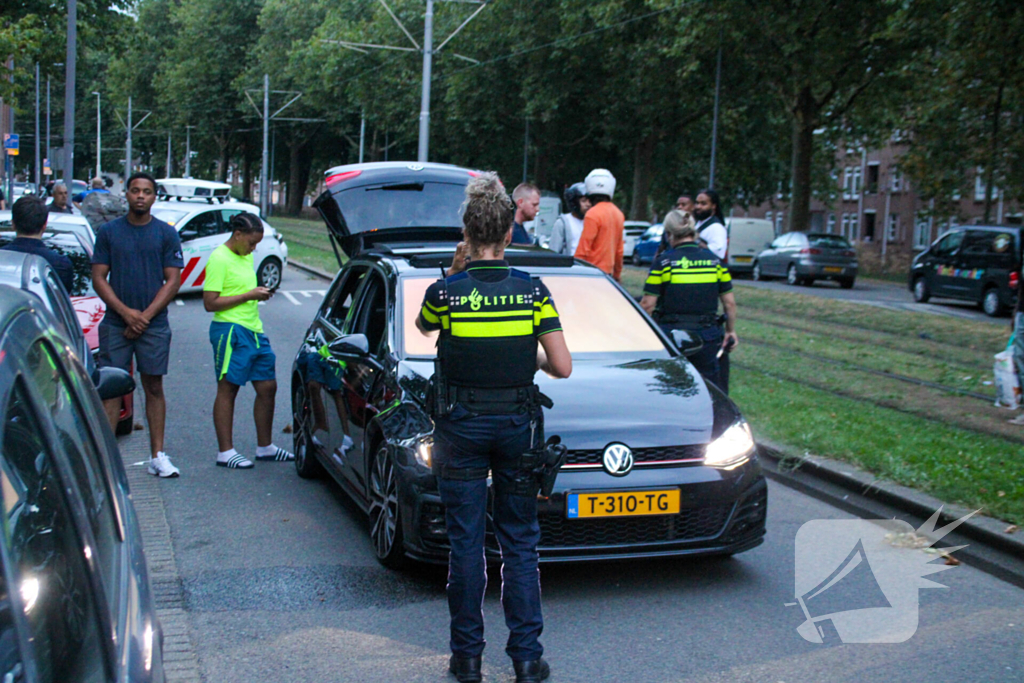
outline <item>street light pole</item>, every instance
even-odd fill
[[[101,112],[100,105],[101,101],[99,92],[93,91],[92,94],[97,96],[97,127],[96,150],[96,176],[97,178],[101,177]]]
[[[186,151],[185,172],[184,176],[187,178],[191,178],[190,161],[191,157],[190,138],[190,129],[195,126],[187,125],[186,128]]]
[[[265,217],[268,215],[268,201],[267,190],[268,168],[268,146],[270,113],[269,112],[269,74],[264,74],[264,100],[263,123],[263,145],[261,171],[260,186],[260,201],[261,215]]]
[[[132,98],[130,95],[128,98],[127,125],[126,151],[125,168],[125,182],[132,175]]]
[[[40,137],[40,76],[39,65],[37,61],[36,65],[35,82],[35,180],[37,193],[42,184],[41,150]]]
[[[718,126],[722,60],[722,54],[721,33],[720,38],[717,57],[713,118],[713,123],[711,147],[711,158],[709,176],[709,188],[714,190],[715,180]]]
[[[433,18],[434,0],[426,0],[426,10],[424,31],[421,97],[421,107],[419,123],[418,161],[422,163],[428,161],[429,145],[430,104],[433,43]]]
[[[47,83],[46,117],[46,158],[49,163],[49,167],[52,169],[55,165],[51,155],[51,89],[50,76],[47,76]]]
[[[72,182],[74,171],[73,167],[74,157],[75,104],[77,35],[76,31],[77,13],[77,7],[76,0],[68,0],[67,36],[66,61],[64,132],[64,177],[69,193],[73,193],[73,186]]]
[[[360,130],[359,149],[359,156],[358,154],[359,163],[362,164],[364,160],[365,127],[365,110],[363,110],[361,118]]]

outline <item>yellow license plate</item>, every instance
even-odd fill
[[[748,263],[752,261],[752,256],[734,256],[733,258],[734,262],[741,263]]]
[[[680,490],[666,490],[615,492],[569,493],[567,497],[567,518],[611,517],[678,514],[680,510]]]
[[[844,268],[838,267],[825,267],[823,272],[830,273],[842,273],[843,269]]]

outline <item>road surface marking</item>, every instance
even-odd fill
[[[294,305],[299,306],[302,304],[295,298],[291,292],[282,290],[279,292],[291,301]]]
[[[180,306],[184,306],[184,302],[180,299],[177,299],[176,297],[175,301],[176,305]]]

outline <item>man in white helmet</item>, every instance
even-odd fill
[[[592,205],[584,217],[584,227],[574,256],[592,264],[613,277],[616,281],[620,280],[623,263],[623,248],[624,214],[611,201],[616,183],[614,176],[607,169],[593,169],[584,180],[586,195]]]

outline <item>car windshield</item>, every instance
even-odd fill
[[[545,275],[540,278],[550,291],[558,312],[568,347],[574,357],[583,359],[620,356],[632,359],[668,358],[670,354],[651,326],[624,295],[608,280],[602,277],[566,274],[562,275]],[[409,277],[402,281],[404,353],[406,358],[433,358],[436,354],[436,338],[424,336],[414,325],[426,290],[437,279],[433,277]]]
[[[74,282],[72,290],[68,293],[72,296],[95,296],[96,294],[92,286],[91,269],[91,254],[75,235],[67,234],[48,237],[44,237],[43,242],[52,250],[66,256],[71,260],[74,272]],[[0,248],[8,244],[16,237],[12,233],[0,234]]]
[[[662,224],[658,224],[651,227],[646,230],[643,234],[643,239],[647,240],[661,237],[664,229]]]
[[[333,195],[344,217],[347,228],[350,234],[376,229],[395,228],[445,227],[462,227],[460,208],[465,198],[465,184],[426,182],[363,186],[341,191]]]
[[[179,210],[163,207],[155,206],[151,208],[151,214],[157,218],[167,223],[172,226],[174,226],[190,212],[187,211]]]
[[[808,236],[811,246],[830,249],[850,249],[853,247],[848,240],[841,236],[824,234],[812,234]]]

